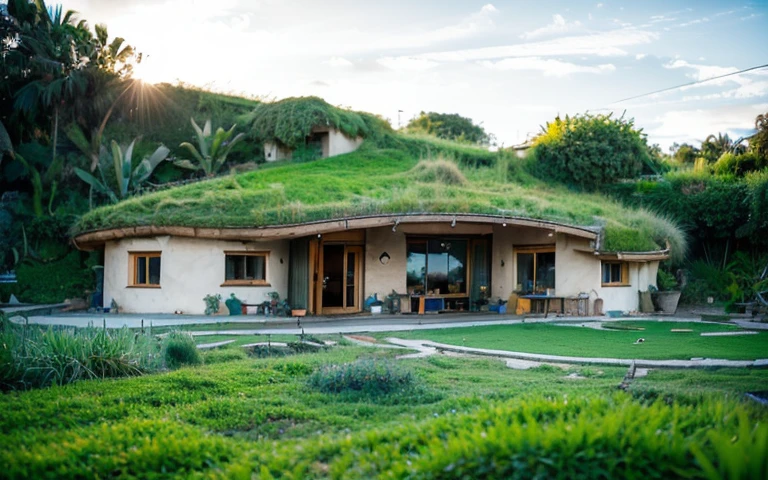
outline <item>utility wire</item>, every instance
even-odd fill
[[[761,65],[752,67],[738,71],[725,74],[709,78],[662,89],[647,93],[626,98],[616,101],[609,105],[612,105],[656,94],[681,88],[707,82],[714,80],[736,75],[755,70],[766,68],[768,68],[768,64]]]

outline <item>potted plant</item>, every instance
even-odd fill
[[[651,296],[655,309],[665,314],[675,314],[681,293],[678,287],[678,283],[674,275],[664,270],[659,269],[657,277],[657,282],[658,288],[648,287],[651,292]]]
[[[307,311],[306,308],[302,307],[293,307],[291,311],[291,316],[296,317],[302,317],[306,316]]]

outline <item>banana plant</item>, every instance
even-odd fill
[[[211,120],[208,118],[202,130],[191,117],[191,123],[195,131],[198,143],[198,148],[188,142],[184,142],[179,145],[188,150],[194,160],[184,159],[175,160],[174,164],[180,167],[196,171],[201,170],[208,176],[214,176],[224,163],[233,146],[243,138],[244,134],[240,133],[232,138],[236,125],[234,125],[227,131],[220,127],[212,135]]]
[[[150,177],[155,168],[166,158],[170,151],[167,147],[162,145],[157,148],[152,155],[146,157],[133,169],[132,164],[133,147],[138,139],[134,139],[124,151],[113,139],[111,143],[111,154],[117,186],[114,190],[108,185],[99,165],[100,179],[80,168],[75,168],[75,173],[95,191],[105,194],[114,202],[127,197],[131,188],[136,188]],[[106,153],[103,148],[102,153]]]

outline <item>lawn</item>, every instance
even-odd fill
[[[616,389],[626,369],[571,366],[586,379],[565,378],[566,372],[550,366],[524,371],[510,370],[499,360],[442,356],[398,361],[398,366],[412,372],[416,383],[410,389],[375,397],[357,392],[323,393],[310,387],[307,380],[321,365],[349,363],[360,357],[388,358],[399,352],[342,346],[324,352],[271,359],[245,359],[126,379],[85,381],[61,387],[0,395],[0,460],[3,478],[150,477],[251,478],[252,473],[262,478],[370,478],[379,476],[433,478],[482,478],[482,468],[496,468],[484,475],[489,478],[522,476],[532,476],[529,467],[547,477],[587,478],[600,468],[619,476],[630,470],[670,474],[669,467],[700,472],[691,445],[699,443],[712,461],[722,460],[717,446],[702,440],[707,432],[732,438],[740,424],[765,420],[767,412],[750,403],[717,400],[766,388],[768,372],[759,370],[689,372],[652,374],[624,394]],[[737,445],[740,456],[758,449],[766,426],[743,435]],[[753,461],[742,462],[742,478],[768,471]],[[624,457],[625,467],[606,459],[605,454]],[[566,452],[573,450],[584,452],[571,458]],[[660,395],[666,401],[647,403]],[[708,386],[704,395],[697,384]]]
[[[687,359],[699,357],[740,360],[751,360],[768,358],[768,332],[762,332],[756,335],[708,337],[699,336],[703,332],[740,331],[739,327],[721,324],[638,321],[634,322],[615,322],[620,327],[632,326],[645,329],[641,331],[627,330],[597,330],[587,327],[565,326],[537,323],[512,325],[484,326],[438,330],[422,330],[375,335],[380,338],[395,336],[400,338],[429,340],[452,345],[522,352],[569,356],[659,360],[664,359]],[[692,333],[672,333],[670,329],[692,329]],[[634,344],[640,338],[645,339],[642,344]]]

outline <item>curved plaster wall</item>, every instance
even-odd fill
[[[205,310],[204,297],[209,294],[221,294],[224,301],[233,293],[241,300],[247,303],[260,303],[266,300],[266,292],[278,291],[283,299],[287,295],[288,283],[288,263],[289,245],[288,241],[252,242],[247,243],[162,236],[151,238],[139,238],[108,242],[105,246],[104,306],[109,307],[113,298],[124,313],[174,313],[177,309],[186,314],[203,314]],[[269,251],[266,276],[269,286],[223,286],[225,267],[225,251]],[[161,271],[160,288],[135,288],[129,286],[129,252],[161,251]]]

